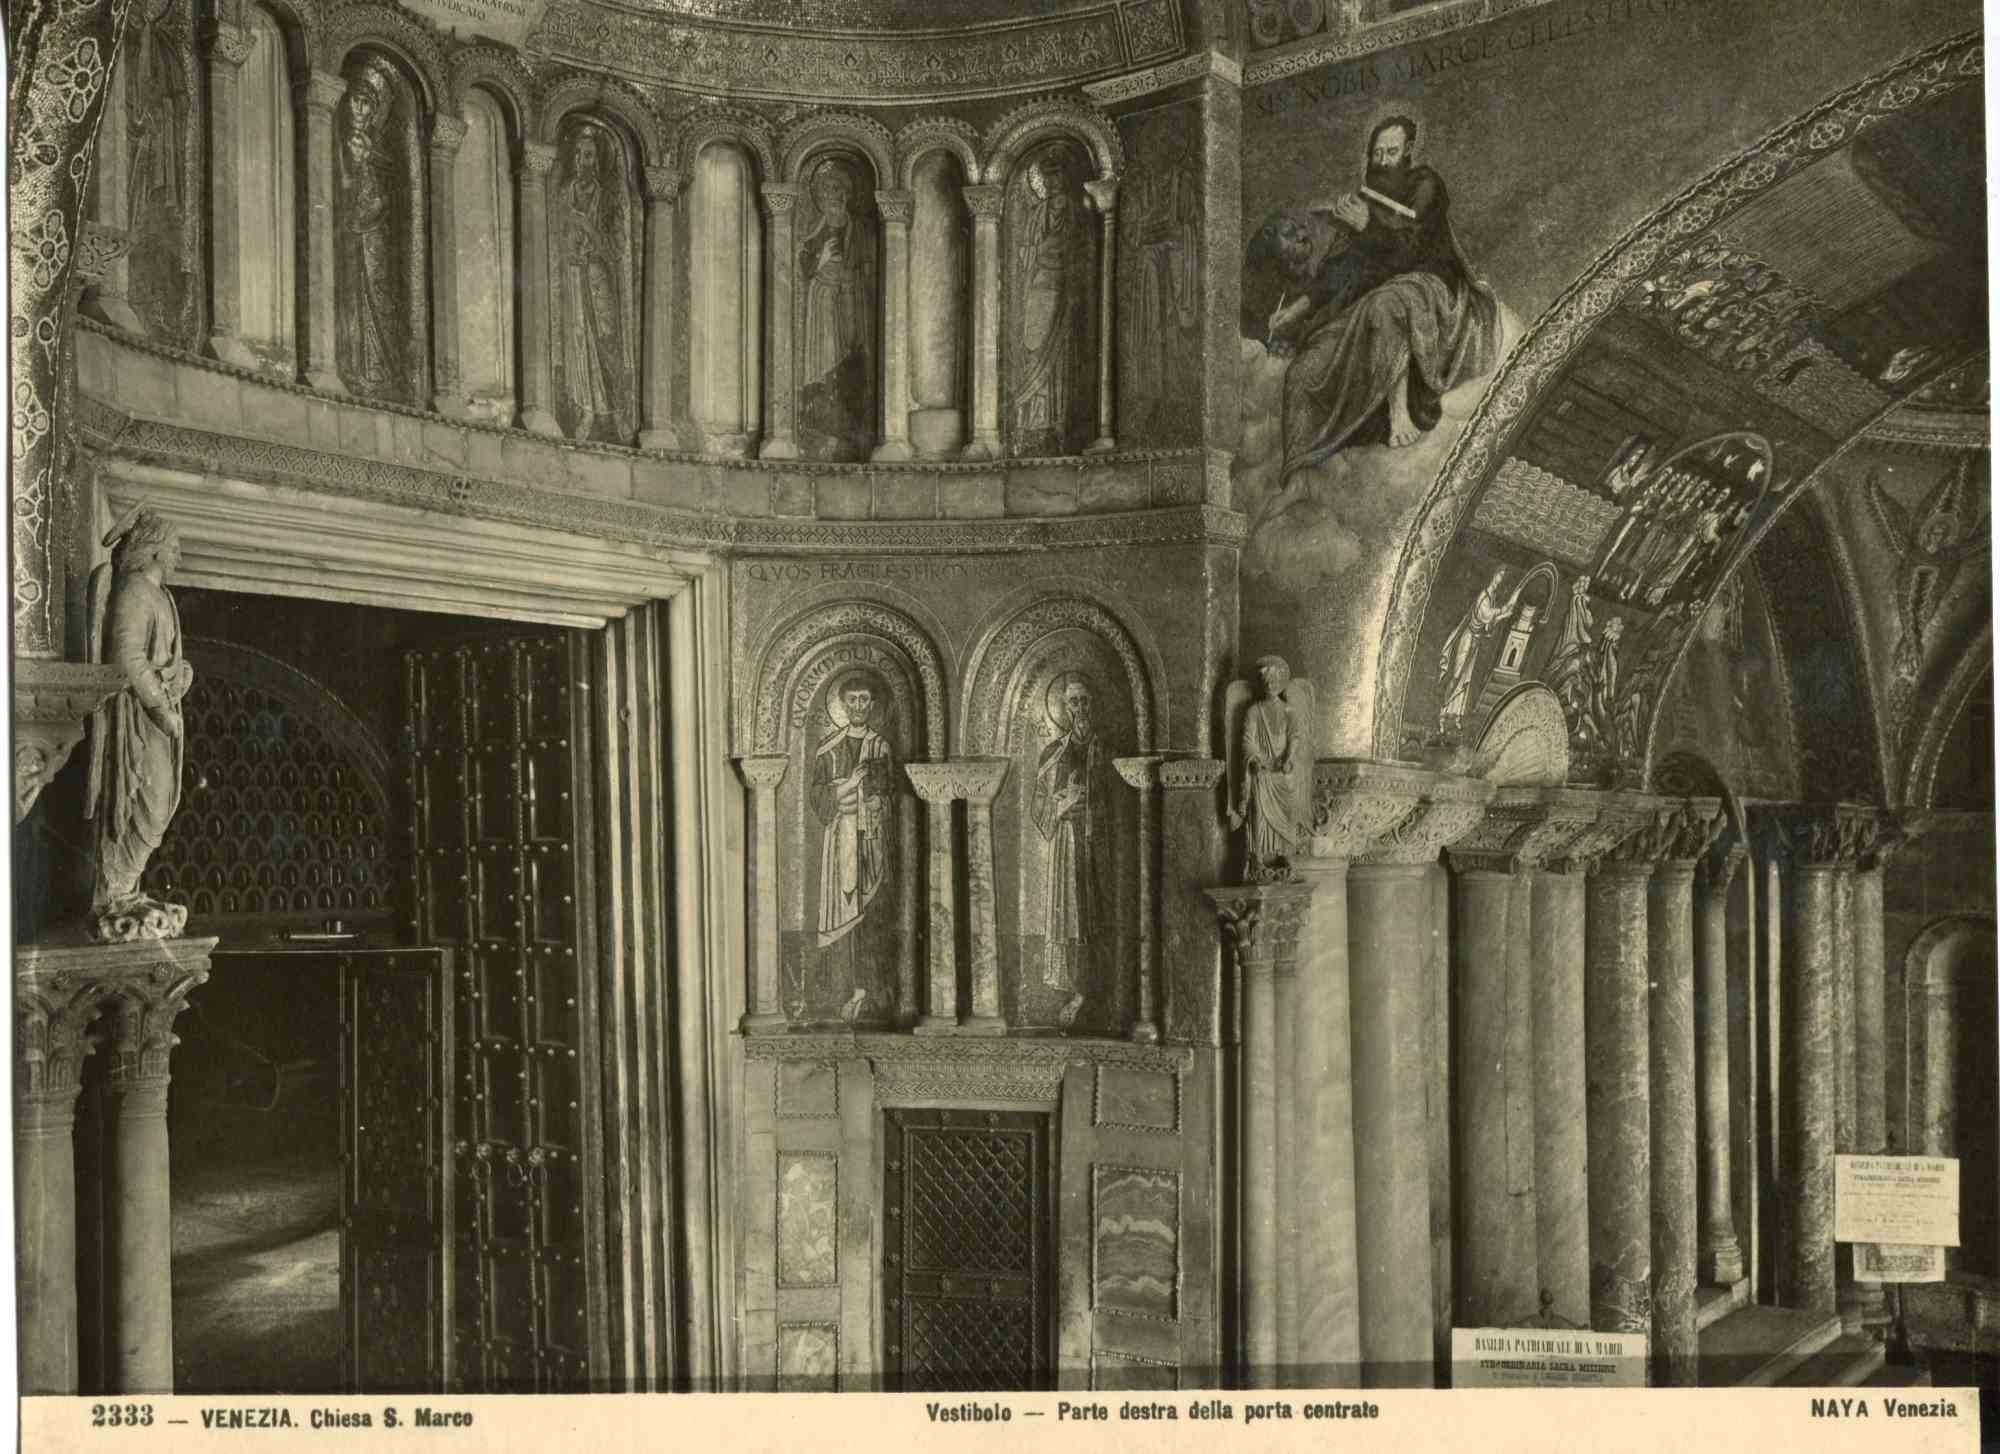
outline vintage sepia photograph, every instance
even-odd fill
[[[1986,73],[1978,0],[10,0],[6,28],[11,452],[13,1259],[20,1392],[141,1402],[640,1393],[1036,1393],[1191,1411],[1210,1395],[1524,1388],[1553,1423],[1575,1389],[1778,1388],[1962,1417],[2000,1389],[2000,985],[1996,931]]]

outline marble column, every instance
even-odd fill
[[[681,445],[673,417],[673,390],[676,203],[683,179],[673,166],[653,166],[644,169],[645,217],[645,264],[641,311],[643,383],[639,447],[648,450],[677,450]]]
[[[752,975],[750,1006],[742,1022],[743,1033],[782,1031],[789,1025],[780,1002],[780,887],[778,856],[777,792],[788,770],[789,757],[782,754],[737,757],[737,769],[752,797],[749,893],[752,917],[751,953]]]
[[[466,413],[460,354],[460,319],[454,162],[468,130],[465,121],[439,112],[430,118],[431,132],[427,153],[429,185],[428,200],[431,235],[432,371],[431,408],[446,417],[462,417]]]
[[[968,461],[998,459],[1003,452],[999,410],[1000,328],[1000,224],[1004,201],[1004,187],[997,184],[967,186],[962,191],[974,224],[973,275],[973,337],[971,350],[973,374],[973,437],[961,456]]]
[[[1854,899],[1855,863],[1849,856],[1835,866],[1832,879],[1833,903],[1833,1054],[1835,1074],[1835,1155],[1858,1152],[1855,1017],[1856,1013]],[[1863,1323],[1861,1291],[1855,1281],[1851,1244],[1836,1242],[1836,1303],[1845,1333],[1859,1333]]]
[[[76,1277],[74,1122],[83,1059],[95,1048],[87,1028],[102,1006],[96,987],[23,972],[18,951],[15,981],[14,1180],[16,1247],[15,1275],[20,1392],[28,1395],[77,1393],[78,1387],[78,1319]]]
[[[999,983],[995,862],[991,828],[992,806],[1012,765],[1008,758],[957,759],[953,765],[961,771],[967,818],[967,873],[970,931],[971,1013],[962,1030],[974,1034],[1006,1034],[1007,1023],[1001,1009]]]
[[[240,258],[242,247],[239,187],[241,132],[240,73],[253,48],[253,38],[246,28],[221,20],[208,23],[206,64],[209,98],[207,125],[208,160],[209,311],[208,350],[217,359],[240,368],[256,369],[260,362],[242,338]]]
[[[788,460],[800,457],[795,435],[797,407],[793,332],[796,261],[794,254],[794,213],[800,189],[795,183],[765,183],[760,186],[765,223],[765,267],[769,290],[766,355],[766,432],[757,453],[762,459]]]
[[[1888,1150],[1886,1055],[1886,987],[1883,882],[1883,867],[1905,840],[1899,835],[1885,834],[1873,852],[1862,859],[1855,874],[1852,923],[1855,965],[1856,1150],[1862,1154],[1886,1154]],[[1882,1283],[1859,1280],[1861,1321],[1872,1328],[1887,1324],[1891,1316]]]
[[[1745,1277],[1745,1266],[1732,1212],[1732,1109],[1730,1099],[1730,1032],[1728,978],[1728,901],[1732,882],[1746,855],[1740,841],[1724,839],[1707,853],[1698,865],[1695,884],[1695,955],[1700,1153],[1698,1268],[1702,1282],[1727,1288]]]
[[[339,395],[348,392],[338,373],[336,350],[336,318],[334,228],[334,115],[347,87],[339,74],[314,70],[296,87],[306,115],[306,271],[302,283],[305,296],[305,332],[301,349],[304,383],[320,392]]]
[[[1430,1058],[1427,1024],[1425,958],[1430,925],[1427,875],[1441,851],[1479,822],[1493,787],[1477,780],[1425,773],[1419,800],[1349,872],[1349,909],[1358,1282],[1364,1382],[1371,1387],[1432,1386],[1435,1380],[1432,1320],[1429,1135],[1426,1116],[1426,1068]]]
[[[1571,1326],[1589,1326],[1591,1312],[1585,1003],[1586,917],[1584,867],[1571,857],[1549,860],[1533,878],[1531,893],[1531,956],[1534,980],[1536,1245],[1542,1297],[1549,1313]]]
[[[1599,820],[1579,846],[1577,857],[1594,862],[1586,891],[1585,1042],[1592,1327],[1604,1331],[1652,1333],[1652,1208],[1648,975],[1648,884],[1652,874],[1652,855],[1644,845],[1628,846],[1628,840],[1656,818],[1657,805],[1637,795],[1605,793]]]
[[[1161,811],[1161,874],[1157,881],[1161,936],[1159,1002],[1166,1042],[1226,1047],[1241,1040],[1229,1007],[1214,907],[1203,887],[1221,880],[1229,851],[1219,788],[1225,765],[1215,758],[1167,757],[1160,763]]]
[[[1851,810],[1837,804],[1759,806],[1753,820],[1774,855],[1782,859],[1783,1020],[1780,1194],[1784,1220],[1777,1292],[1781,1304],[1806,1311],[1833,1312],[1837,1307],[1833,1222],[1833,1160],[1836,1149],[1838,1086],[1835,1063],[1836,880],[1840,863],[1850,861],[1859,824]]]
[[[911,399],[909,380],[910,328],[909,320],[910,230],[915,198],[909,190],[878,190],[875,195],[883,227],[883,283],[881,409],[881,441],[871,456],[877,461],[900,462],[915,458],[909,435]]]
[[[1663,813],[1648,906],[1650,1118],[1652,1258],[1652,1384],[1690,1387],[1697,1383],[1696,1299],[1699,1209],[1698,1186],[1693,888],[1697,860],[1707,852],[1723,822],[1719,799],[1690,797]]]
[[[918,796],[928,808],[928,876],[927,986],[923,1013],[914,1027],[917,1034],[954,1034],[958,1031],[956,949],[956,905],[951,805],[958,797],[958,777],[949,763],[908,763],[904,768]]]
[[[1137,862],[1138,868],[1139,927],[1133,1019],[1128,1032],[1132,1041],[1155,1044],[1162,1037],[1157,992],[1159,977],[1159,898],[1156,859],[1159,852],[1156,801],[1162,758],[1154,755],[1113,759],[1121,778],[1138,792]]]
[[[1289,1118],[1281,1108],[1285,1090],[1278,1073],[1289,1054],[1279,1036],[1277,981],[1295,975],[1301,937],[1309,924],[1312,888],[1302,883],[1276,883],[1210,890],[1225,934],[1232,942],[1243,993],[1243,1093],[1241,1103],[1242,1174],[1239,1189],[1242,1225],[1242,1265],[1239,1279],[1245,1387],[1278,1387],[1288,1371],[1282,1341],[1287,1300],[1296,1309],[1296,1289],[1289,1295],[1284,1291],[1280,1124]]]
[[[1099,243],[1097,385],[1096,434],[1085,453],[1100,453],[1116,451],[1115,404],[1115,337],[1118,179],[1087,180],[1083,185],[1099,215]]]
[[[548,224],[548,185],[558,154],[554,145],[523,141],[518,146],[516,179],[520,224],[517,291],[521,360],[520,395],[520,427],[538,435],[559,436],[562,431],[553,411],[553,259]]]

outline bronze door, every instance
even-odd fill
[[[342,952],[338,957],[341,1166],[341,1307],[345,1379],[350,1392],[443,1392],[451,1385],[453,1348],[449,1325],[453,1274],[452,1078],[451,957],[447,950],[413,949]]]
[[[456,1141],[460,1194],[455,1323],[458,1378],[467,1391],[568,1392],[603,1383],[606,1354],[600,1161],[593,1076],[595,945],[592,915],[587,638],[582,632],[543,632],[409,654],[406,664],[418,938],[456,947],[458,1045]]]
[[[1049,1118],[1041,1113],[924,1110],[886,1112],[884,1284],[887,1329],[884,1365],[888,1389],[909,1391],[1018,1391],[1053,1386],[1051,1151]]]

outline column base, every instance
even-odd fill
[[[801,457],[797,442],[788,438],[766,438],[758,449],[756,457],[766,460],[795,460]]]
[[[925,459],[948,459],[959,453],[963,438],[963,412],[957,408],[918,408],[910,411],[908,421],[908,436],[918,456]]]
[[[960,459],[966,462],[984,462],[999,459],[1001,452],[1001,444],[997,437],[976,436],[961,452]]]
[[[1084,448],[1083,454],[1094,455],[1115,452],[1118,447],[1116,439],[1108,435],[1097,438]]]
[[[1154,1044],[1159,1042],[1161,1038],[1159,1027],[1151,1021],[1136,1021],[1129,1029],[1128,1038],[1135,1043]]]
[[[878,462],[907,462],[915,459],[915,452],[908,439],[893,439],[885,441],[874,450],[870,456],[871,460]]]
[[[790,1020],[781,1013],[746,1013],[740,1023],[741,1034],[752,1035],[782,1034],[789,1031]]]
[[[342,397],[348,396],[349,390],[343,381],[334,370],[309,368],[304,375],[303,382],[310,388],[319,393]],[[254,363],[246,366],[254,367]]]
[[[994,1015],[974,1015],[967,1018],[959,1027],[959,1033],[966,1035],[1003,1036],[1008,1032],[1008,1026],[1003,1016]]]
[[[641,450],[657,452],[680,452],[682,447],[678,431],[670,428],[649,428],[641,431],[638,437],[638,446]]]
[[[911,1032],[918,1035],[938,1036],[957,1035],[959,1028],[956,1016],[944,1016],[926,1015],[917,1020]]]
[[[551,411],[544,408],[532,408],[523,410],[520,421],[520,427],[528,432],[549,437],[561,437],[562,433],[559,423]]]
[[[1701,1248],[1698,1264],[1699,1276],[1702,1283],[1713,1286],[1731,1286],[1743,1279],[1745,1275],[1741,1248],[1733,1236],[1726,1241],[1719,1240]]]

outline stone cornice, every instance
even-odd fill
[[[964,1067],[1053,1067],[1116,1064],[1171,1073],[1191,1068],[1193,1056],[1191,1049],[1064,1037],[925,1037],[879,1033],[814,1032],[743,1037],[745,1053],[751,1060],[822,1061],[865,1059],[878,1064],[928,1063]]]

